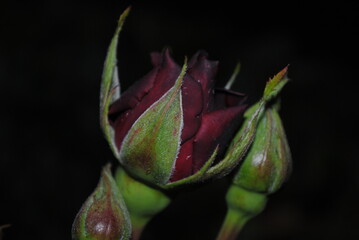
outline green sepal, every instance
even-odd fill
[[[131,233],[132,232],[130,218],[129,214],[122,196],[112,175],[110,169],[110,165],[103,168],[100,180],[96,188],[82,206],[74,221],[72,229],[72,238],[75,240],[116,240],[121,239],[125,240],[130,239]]]
[[[233,179],[233,183],[237,185],[252,191],[268,194],[272,193],[279,189],[289,174],[291,167],[291,156],[289,147],[283,126],[279,115],[277,111],[278,107],[276,105],[268,108],[260,119],[254,141],[240,168]]]
[[[263,99],[267,102],[276,97],[285,85],[289,80],[286,76],[288,68],[288,66],[287,66],[283,69],[271,79],[267,82],[264,92],[263,97]]]
[[[217,164],[212,167],[204,174],[203,178],[207,179],[215,177],[222,177],[230,173],[239,163],[243,158],[247,152],[251,145],[255,136],[256,131],[258,122],[266,107],[267,102],[278,95],[280,91],[288,81],[286,77],[287,67],[286,67],[271,79],[267,83],[264,92],[263,97],[255,104],[249,109],[244,113],[245,120],[241,128],[232,141],[229,147],[223,160],[222,160]]]
[[[109,46],[106,58],[104,65],[100,90],[100,124],[105,136],[105,137],[109,144],[111,149],[116,157],[118,157],[118,151],[115,145],[114,138],[114,134],[113,130],[110,125],[108,119],[108,115],[109,107],[112,102],[120,97],[120,87],[117,69],[117,56],[116,58],[118,40],[122,27],[127,16],[129,14],[130,8],[127,8],[121,15],[119,19],[117,28]]]
[[[238,64],[236,65],[234,70],[230,78],[226,84],[224,88],[228,90],[231,88],[235,81],[239,73],[241,68],[241,64],[240,63],[236,63]]]
[[[168,183],[174,169],[174,165],[180,148],[182,127],[183,127],[183,117],[182,108],[181,89],[182,81],[187,68],[187,63],[185,62],[181,72],[172,88],[166,92],[163,96],[145,111],[136,121],[126,135],[120,148],[119,159],[122,165],[132,174],[151,183],[162,185]]]

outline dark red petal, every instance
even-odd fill
[[[203,99],[201,85],[197,82],[190,76],[186,74],[182,86],[182,107],[183,111],[184,127],[182,131],[181,139],[182,143],[193,137],[199,129],[201,121],[201,117],[200,116],[202,111],[203,105]]]
[[[215,89],[215,94],[214,98],[215,100],[214,109],[216,110],[231,107],[235,106],[242,105],[247,98],[245,94],[237,92],[231,90],[221,89]]]
[[[202,55],[200,56],[204,56],[208,57],[208,53],[207,52],[203,50],[200,50],[198,51],[192,56],[188,62],[188,64],[187,64],[189,69],[193,67],[198,61],[199,56]]]
[[[162,55],[161,65],[152,70],[148,75],[127,90],[110,108],[109,113],[109,117],[115,129],[115,140],[118,148],[120,149],[123,139],[133,124],[141,115],[145,111],[155,102],[163,96],[174,84],[180,72],[180,67],[173,61],[167,49]]]
[[[193,56],[189,62],[188,67],[188,74],[190,75],[197,81],[201,84],[203,93],[203,101],[204,105],[203,109],[203,113],[208,112],[209,106],[213,105],[212,104],[213,98],[213,90],[215,82],[214,78],[217,72],[218,65],[218,61],[209,61],[207,58],[207,54],[203,51],[199,51]]]
[[[171,57],[168,49],[166,49],[163,53],[160,68],[156,76],[154,86],[144,100],[147,102],[151,102],[152,103],[156,101],[161,97],[172,87],[173,87],[175,82],[179,75],[181,70],[180,68],[174,61]]]
[[[162,54],[159,52],[153,52],[150,54],[151,58],[151,62],[154,67],[157,67],[161,65],[162,59]]]
[[[193,168],[194,172],[197,172],[209,158],[213,152],[216,146],[219,145],[219,156],[225,150],[230,139],[232,138],[240,123],[241,118],[245,108],[245,106],[241,106],[233,107],[219,110],[212,112],[203,115],[202,120],[201,126],[198,132],[195,137],[194,143],[193,156]]]
[[[148,74],[138,81],[137,81],[122,94],[120,98],[111,105],[109,111],[109,115],[110,119],[114,119],[115,120],[120,114],[129,109],[131,109],[135,108],[138,103],[141,102],[142,98],[152,89],[158,70],[158,68],[156,68],[151,71]]]
[[[182,179],[191,175],[192,174],[192,170],[193,162],[192,164],[193,154],[193,138],[186,142],[182,145],[175,164],[175,169],[170,181],[173,182]]]

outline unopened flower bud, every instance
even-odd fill
[[[99,183],[95,190],[83,205],[76,217],[73,225],[72,234],[72,238],[75,240],[110,240],[129,239],[131,232],[131,226],[128,212],[122,197],[114,179],[113,178],[110,171],[110,166],[108,166],[103,169]]]
[[[291,167],[291,156],[289,147],[283,126],[281,120],[277,111],[276,106],[272,106],[267,108],[260,120],[257,129],[254,141],[241,166],[234,178],[234,184],[250,191],[268,194],[272,193],[279,189],[289,174]]]
[[[291,157],[289,148],[281,121],[277,111],[277,105],[273,105],[265,108],[265,111],[258,115],[259,119],[256,129],[254,139],[251,147],[238,171],[234,177],[233,181],[226,194],[226,201],[228,209],[226,217],[223,223],[217,239],[229,239],[234,240],[247,221],[262,212],[265,207],[267,200],[267,195],[279,189],[289,173],[291,162]],[[255,105],[247,111],[247,115],[259,108]],[[272,96],[271,94],[267,95],[268,101]],[[272,87],[271,81],[267,86]]]
[[[100,112],[101,126],[113,152],[123,168],[133,176],[142,181],[161,188],[168,189],[191,183],[202,182],[212,178],[222,177],[228,174],[239,164],[252,142],[259,117],[264,110],[266,103],[277,96],[287,81],[286,75],[287,67],[274,76],[266,85],[264,93],[255,110],[248,118],[242,131],[238,132],[246,106],[245,101],[247,95],[228,89],[233,82],[232,78],[224,89],[216,89],[215,82],[218,62],[209,60],[206,52],[198,51],[189,61],[184,63],[182,68],[174,61],[168,49],[161,53],[155,52],[151,54],[153,69],[121,94],[116,62],[116,53],[119,34],[129,10],[128,8],[120,17],[119,23],[109,48],[105,63],[100,94]]]

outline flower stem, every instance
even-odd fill
[[[132,215],[131,217],[132,229],[132,240],[139,240],[142,233],[142,232],[147,224],[151,219],[151,217],[147,218],[143,217],[137,217]]]
[[[245,215],[242,211],[239,211],[235,209],[228,209],[225,219],[223,223],[220,231],[217,237],[217,240],[235,240],[242,229],[246,223],[249,219],[249,217]]]
[[[265,208],[267,198],[265,194],[258,193],[247,190],[236,185],[232,184],[229,188],[226,195],[226,201],[228,210],[220,231],[218,235],[217,240],[235,240],[242,229],[248,220],[259,214]]]
[[[132,240],[136,240],[140,239],[141,234],[143,230],[149,221],[157,214],[166,208],[170,204],[171,200],[166,194],[159,189],[155,188],[133,178],[123,169],[119,167],[116,172],[116,181],[119,188],[123,196],[130,215],[132,227]]]

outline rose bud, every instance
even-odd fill
[[[237,236],[246,223],[252,218],[261,213],[265,208],[268,197],[268,195],[278,190],[288,176],[291,169],[291,155],[283,127],[278,112],[278,104],[268,104],[263,112],[258,115],[258,122],[255,133],[254,140],[242,163],[237,172],[234,176],[233,181],[226,194],[227,212],[217,239],[237,239]],[[258,111],[258,103],[246,111],[245,116],[248,122],[253,113]],[[272,84],[276,82],[276,77],[268,83],[266,89],[271,88],[276,92],[281,89],[274,90],[278,87]],[[264,94],[264,98],[271,99],[274,95],[268,92],[269,95]]]
[[[217,69],[217,62],[209,61],[205,52],[199,52],[189,60],[186,74],[173,60],[168,50],[163,53],[152,53],[152,60],[154,69],[143,78],[122,94],[122,96],[110,106],[109,115],[110,123],[115,133],[115,143],[119,153],[119,159],[122,165],[133,174],[155,184],[164,184],[182,179],[196,173],[211,156],[218,144],[218,153],[222,152],[237,129],[245,107],[243,103],[244,95],[236,92],[224,90],[214,90],[214,79]]]
[[[279,189],[290,173],[291,167],[291,156],[289,147],[283,126],[275,105],[266,109],[261,118],[258,125],[254,141],[249,151],[243,161],[238,172],[234,178],[234,184],[250,191],[268,194],[272,193]]]
[[[130,218],[126,206],[114,179],[111,174],[109,165],[103,169],[99,183],[95,190],[85,202],[74,220],[72,231],[72,238],[75,240],[110,240],[129,239],[131,235],[131,227]]]
[[[278,94],[286,82],[285,74],[286,68],[267,83],[263,96],[241,131],[237,133],[245,107],[244,103],[245,99],[244,94],[226,89],[215,89],[215,77],[217,70],[218,62],[208,60],[207,54],[202,51],[197,52],[188,62],[186,61],[181,69],[172,58],[168,50],[161,53],[151,53],[153,69],[121,95],[116,64],[116,55],[118,36],[129,10],[127,9],[121,16],[114,36],[110,45],[105,63],[101,86],[100,105],[100,119],[102,128],[113,152],[123,166],[132,176],[157,186],[169,188],[185,184],[202,181],[215,177],[221,177],[232,171],[239,163],[252,143],[259,118],[269,100]]]

